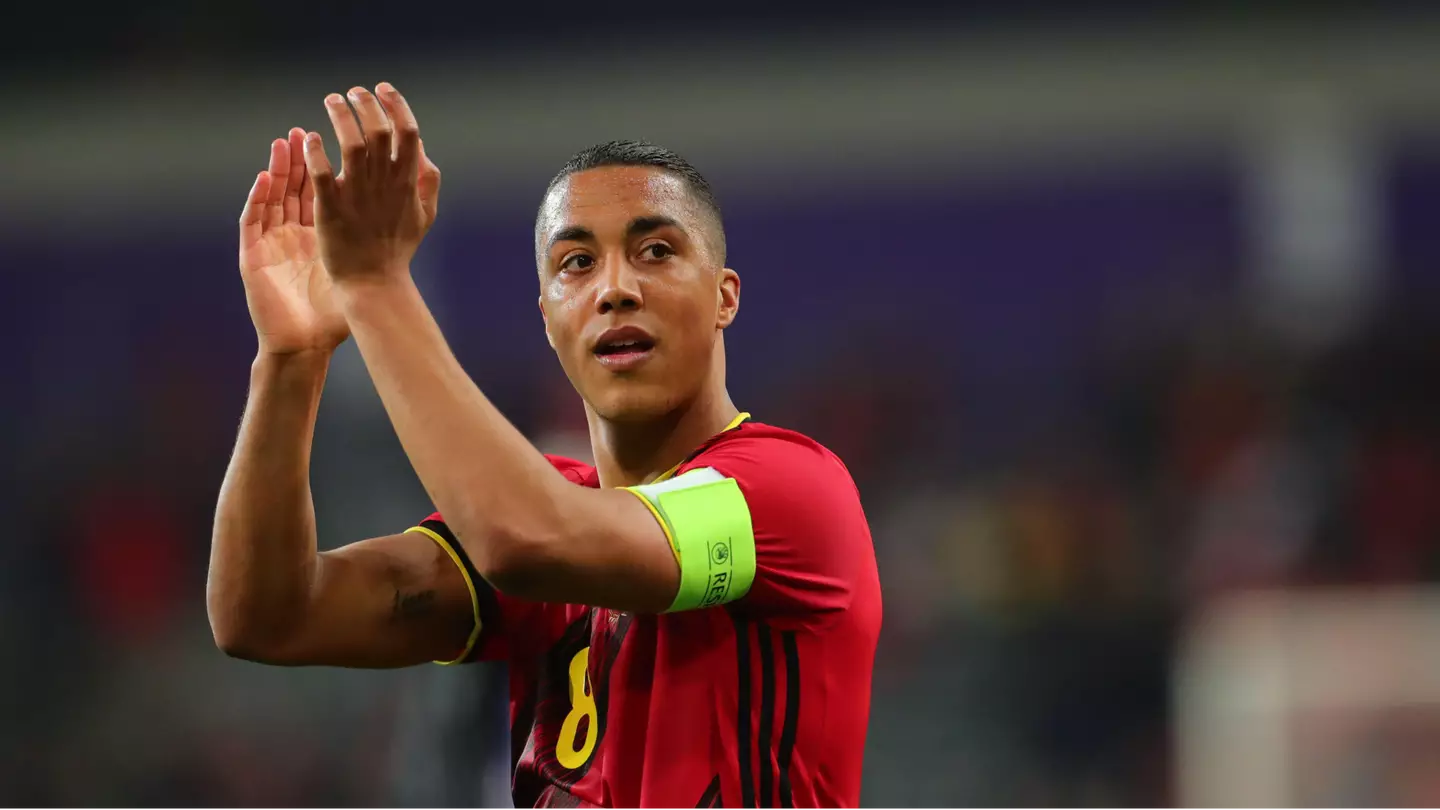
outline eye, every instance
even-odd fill
[[[668,245],[662,242],[656,242],[644,246],[641,250],[642,255],[651,260],[662,260],[675,255],[675,251]]]
[[[576,253],[564,259],[560,265],[561,272],[582,272],[592,268],[595,263],[594,257],[584,253]]]

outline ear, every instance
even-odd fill
[[[555,347],[554,337],[550,334],[548,327],[548,318],[545,312],[543,301],[543,296],[537,298],[537,304],[540,310],[545,329],[547,340],[553,351]]]
[[[724,268],[718,273],[720,302],[719,310],[717,316],[717,329],[725,329],[733,322],[738,314],[741,283],[737,272],[729,268]]]

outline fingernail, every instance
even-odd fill
[[[339,94],[333,93],[326,97],[325,102],[328,105],[343,105],[344,99]]]
[[[376,86],[377,93],[378,92],[389,94],[398,92],[392,84],[388,82],[382,82]]]
[[[362,87],[357,86],[350,89],[348,93],[351,99],[356,99],[362,97],[367,91]]]

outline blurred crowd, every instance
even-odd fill
[[[761,402],[743,403],[761,418],[813,433],[849,462],[873,524],[888,610],[877,670],[866,792],[871,803],[1151,804],[1171,801],[1170,657],[1187,617],[1231,591],[1278,586],[1386,585],[1440,580],[1440,321],[1423,308],[1397,302],[1359,334],[1323,350],[1299,350],[1247,321],[1238,300],[1115,329],[1077,376],[1070,396],[1046,403],[1009,403],[1030,420],[1019,429],[960,386],[939,392],[923,366],[898,360],[885,371],[856,375],[854,354]],[[243,369],[186,362],[183,352],[171,364],[132,369],[145,380],[102,418],[79,423],[62,411],[41,413],[16,436],[24,488],[5,495],[9,539],[0,549],[0,637],[9,651],[3,671],[0,793],[7,803],[307,805],[425,803],[411,780],[454,778],[424,770],[425,730],[400,726],[418,698],[484,678],[475,668],[379,673],[274,670],[227,660],[210,645],[202,606],[210,512],[243,396]],[[325,546],[402,527],[426,507],[377,406],[342,400],[323,409],[314,480]],[[579,408],[557,371],[553,383],[505,393],[508,412],[546,450],[586,453]],[[477,751],[504,746],[503,722],[495,712],[476,712],[468,735]],[[364,380],[358,359],[348,351],[337,359],[331,389]]]
[[[1083,400],[1061,403],[1066,416],[1022,454],[938,480],[904,476],[905,464],[887,469],[890,484],[873,513],[888,601],[883,681],[888,695],[925,694],[902,720],[904,698],[876,710],[876,760],[890,761],[888,726],[907,728],[906,753],[871,773],[876,799],[927,802],[962,784],[961,803],[1147,805],[1174,802],[1170,721],[1173,654],[1188,621],[1229,594],[1255,589],[1396,586],[1440,580],[1440,419],[1440,333],[1431,316],[1396,309],[1352,341],[1312,356],[1297,352],[1223,311],[1206,313],[1196,326],[1135,338],[1097,370]],[[956,704],[941,710],[931,702],[936,694],[952,694]],[[937,784],[912,781],[919,761]]]

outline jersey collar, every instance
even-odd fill
[[[712,442],[718,436],[740,427],[743,423],[751,418],[751,414],[747,412],[741,412],[721,431],[709,439],[693,452],[680,462],[670,468],[655,479],[650,483],[656,483],[667,480],[673,476],[681,466],[693,459],[698,453]]]

